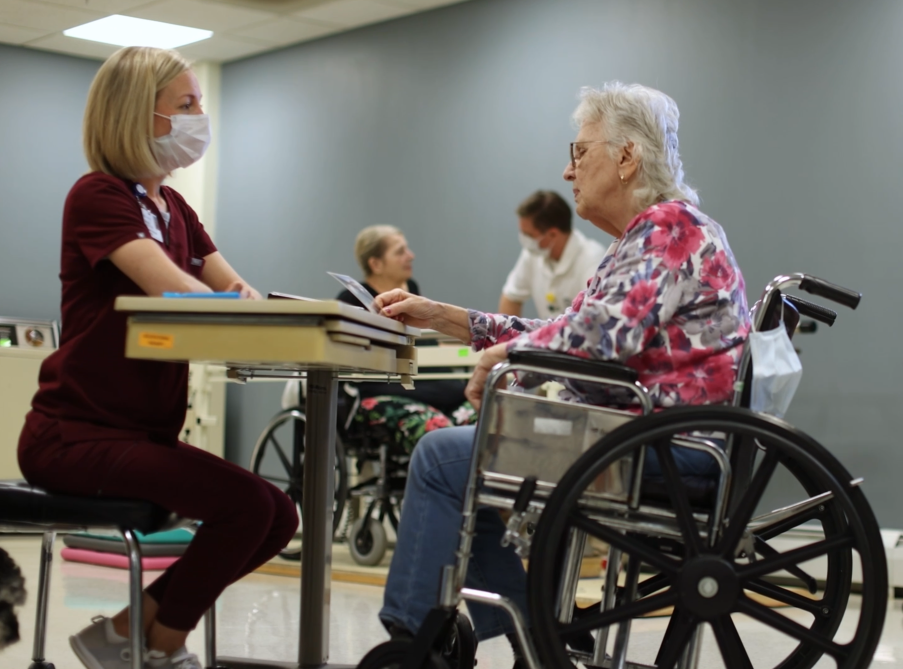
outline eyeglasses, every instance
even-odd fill
[[[578,162],[581,159],[588,149],[584,149],[578,152],[575,151],[575,147],[586,144],[590,144],[603,143],[607,144],[612,143],[608,140],[590,140],[592,141],[570,142],[570,160],[571,168],[575,170]]]

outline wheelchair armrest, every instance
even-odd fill
[[[630,383],[638,382],[638,372],[634,369],[619,363],[608,361],[590,360],[558,352],[533,350],[515,350],[509,352],[508,361],[514,364],[522,364],[545,368],[551,374],[560,374],[573,373],[614,380]]]

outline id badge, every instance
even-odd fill
[[[163,245],[164,242],[164,236],[159,224],[157,216],[142,204],[141,208],[143,219],[151,237]]]

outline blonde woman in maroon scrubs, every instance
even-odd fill
[[[61,268],[63,325],[60,348],[43,363],[38,390],[20,438],[17,457],[27,481],[55,492],[91,496],[125,497],[152,501],[182,516],[204,521],[183,557],[146,589],[143,602],[148,667],[201,669],[197,657],[184,649],[185,639],[220,593],[230,584],[274,556],[294,535],[298,522],[294,505],[284,493],[246,470],[177,440],[187,411],[187,364],[126,359],[124,353],[126,317],[112,308],[117,295],[160,295],[164,292],[238,291],[245,300],[261,298],[220,255],[193,211],[179,194],[162,183],[172,170],[192,164],[202,156],[210,140],[209,118],[202,112],[199,84],[188,63],[176,52],[149,48],[124,48],[109,58],[99,70],[89,92],[84,122],[84,148],[91,171],[76,182],[66,200],[63,214]],[[69,640],[75,653],[88,669],[129,669],[128,608],[111,618],[98,618]]]

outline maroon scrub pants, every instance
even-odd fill
[[[299,524],[295,504],[282,491],[247,470],[187,444],[167,445],[146,441],[112,440],[62,444],[56,422],[30,411],[19,442],[18,455],[21,471],[30,483],[58,493],[88,496],[104,496],[148,500],[186,518],[203,521],[184,555],[145,590],[159,605],[156,621],[168,627],[184,631],[192,630],[226,587],[275,556],[292,538]]]

